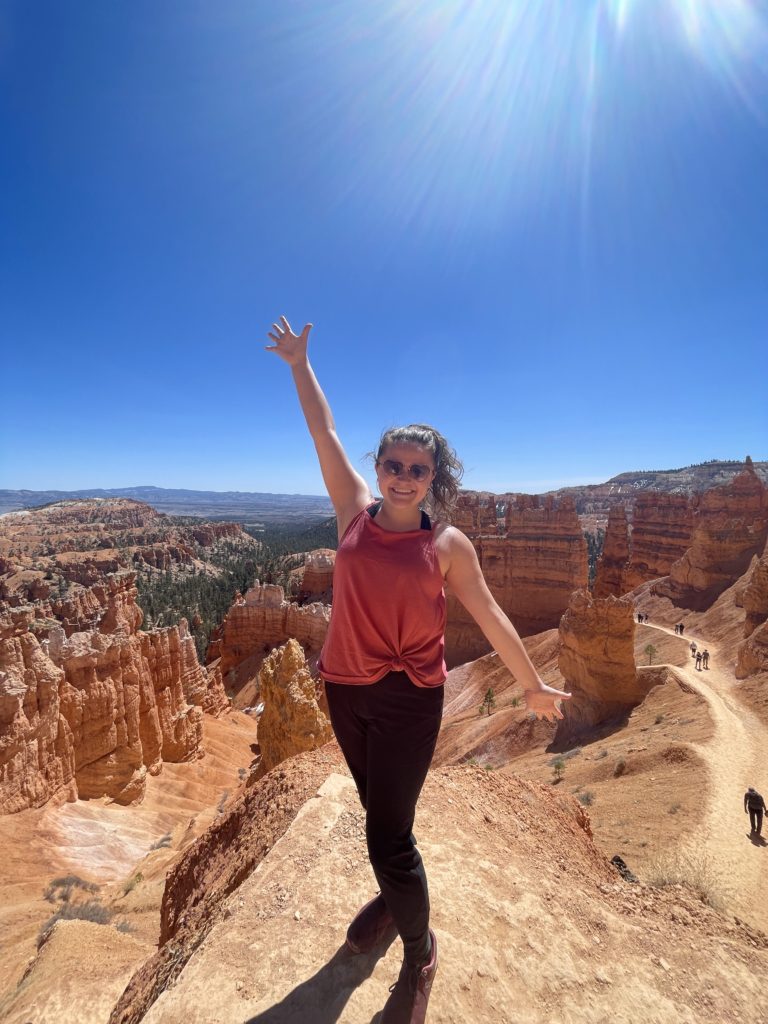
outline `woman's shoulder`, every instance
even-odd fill
[[[436,542],[439,542],[442,547],[454,549],[464,549],[468,546],[474,550],[472,543],[469,539],[462,531],[452,524],[440,521],[436,522],[433,521],[433,534]]]

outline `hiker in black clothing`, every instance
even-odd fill
[[[639,611],[637,614],[637,621],[638,623],[642,623],[642,615]]]
[[[748,812],[750,817],[751,832],[760,837],[762,826],[763,814],[766,809],[764,798],[753,787],[749,787],[744,796],[744,805],[745,813]]]
[[[704,669],[708,669],[709,653],[706,648],[702,653],[702,660]]]
[[[695,666],[697,670],[701,670],[702,662],[702,652],[696,652]]]
[[[684,632],[684,625],[685,624],[681,623],[679,625],[679,634],[682,636]]]

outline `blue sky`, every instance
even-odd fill
[[[95,3],[12,0],[0,8],[0,307],[3,377],[0,419],[0,487],[32,489],[138,485],[322,493],[322,484],[285,365],[262,349],[272,320],[284,312],[296,327],[313,320],[311,356],[352,460],[358,466],[385,427],[409,421],[432,422],[449,437],[466,464],[466,487],[532,491],[601,480],[624,470],[675,467],[712,458],[768,458],[768,404],[765,399],[768,306],[768,5],[740,0],[379,0]]]

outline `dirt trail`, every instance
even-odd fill
[[[710,669],[697,671],[692,657],[688,667],[668,666],[707,701],[715,726],[714,738],[705,745],[691,744],[708,766],[710,778],[709,799],[701,814],[701,826],[684,845],[681,852],[698,857],[705,851],[729,895],[730,910],[755,927],[768,933],[768,902],[755,896],[759,892],[768,857],[768,847],[750,840],[749,819],[743,808],[743,795],[748,785],[765,785],[765,759],[768,748],[768,730],[758,718],[730,696],[737,683],[731,670],[723,667],[719,646],[700,635],[686,633],[683,638],[689,644],[694,640],[700,650],[706,647],[710,653]],[[675,636],[673,629],[648,623],[654,629]]]

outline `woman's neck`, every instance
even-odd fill
[[[386,499],[382,499],[375,517],[377,524],[382,528],[394,532],[406,532],[420,528],[421,522],[421,510],[418,506],[415,510],[410,508],[402,509],[389,506]]]

